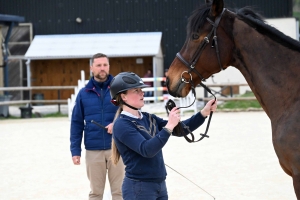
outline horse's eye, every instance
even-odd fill
[[[199,35],[197,34],[193,34],[192,37],[193,40],[195,40],[199,39]]]

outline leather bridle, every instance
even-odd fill
[[[193,72],[197,74],[201,80],[200,85],[204,88],[213,96],[216,102],[216,97],[206,85],[201,82],[206,80],[205,79],[195,68],[195,66],[199,59],[203,50],[204,50],[207,44],[209,44],[210,39],[213,35],[212,47],[214,48],[215,46],[219,66],[221,71],[225,69],[222,67],[217,40],[216,30],[217,30],[219,24],[223,14],[224,13],[226,9],[224,8],[221,14],[216,18],[214,22],[208,18],[206,18],[209,23],[213,26],[212,30],[209,33],[200,44],[196,51],[195,52],[190,62],[186,61],[180,53],[179,51],[176,55],[176,56],[188,69],[189,67],[188,71],[183,71],[181,75],[181,80],[182,82],[191,84],[191,89],[193,93],[195,98],[194,102],[190,105],[185,107],[178,107],[180,108],[184,108],[189,107],[193,105],[196,99],[196,94],[194,84],[193,84],[191,72]],[[181,124],[185,130],[186,129],[190,135],[191,135],[192,139],[188,138],[187,135],[184,135],[185,139],[189,142],[197,142],[201,141],[204,137],[209,137],[207,134],[209,127],[213,111],[211,111],[210,114],[205,133],[204,134],[200,134],[201,138],[195,141],[193,133],[190,131],[188,126],[186,126],[182,121]],[[182,76],[186,73],[187,73],[190,78],[188,80]]]
[[[185,66],[189,68],[189,70],[187,71],[182,72],[181,77],[181,81],[187,83],[192,83],[192,77],[191,72],[193,72],[197,74],[201,80],[202,81],[206,80],[205,79],[195,68],[195,66],[199,59],[203,50],[204,50],[207,44],[209,44],[210,39],[213,34],[213,38],[212,47],[215,47],[219,66],[221,71],[225,69],[222,66],[220,58],[218,45],[216,31],[223,14],[224,13],[226,9],[224,8],[221,14],[216,18],[214,22],[208,18],[206,18],[209,23],[213,26],[212,30],[209,33],[200,44],[196,51],[195,52],[190,62],[186,61],[186,60],[180,53],[179,51],[176,55],[176,56]],[[186,73],[189,75],[190,79],[186,80],[182,75]]]

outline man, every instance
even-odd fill
[[[93,76],[84,88],[78,93],[74,107],[72,112],[70,141],[71,143],[70,147],[72,156],[73,163],[76,165],[80,165],[81,151],[81,144],[84,131],[84,143],[86,151],[86,168],[91,190],[89,196],[89,200],[102,200],[105,186],[106,176],[107,173],[110,184],[111,192],[113,200],[121,200],[122,196],[121,189],[124,176],[124,167],[123,162],[115,166],[111,161],[112,124],[117,108],[109,101],[111,100],[109,87],[110,83],[113,78],[109,73],[110,66],[108,57],[103,54],[99,53],[92,56],[92,64],[90,67]],[[94,121],[103,126],[103,128],[91,122]]]

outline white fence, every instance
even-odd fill
[[[167,95],[159,94],[161,96],[158,96],[158,91],[164,91],[168,89],[165,87],[158,86],[158,87],[155,86],[158,80],[159,81],[165,81],[165,77],[154,77],[152,78],[142,78],[142,80],[146,82],[150,82],[150,81],[154,82],[154,87],[152,87],[144,88],[143,91],[153,91],[154,94],[153,97],[144,97],[145,102],[146,101],[155,101],[153,102],[162,101],[167,102],[169,98],[170,99],[175,99],[171,95]],[[78,82],[78,86],[74,88],[74,94],[71,95],[71,98],[68,99],[68,116],[71,121],[72,112],[78,92],[86,85],[89,80],[85,80],[85,76],[84,71],[81,71],[81,78]],[[182,107],[190,105],[194,100],[195,98],[191,91],[185,98],[175,98],[178,99],[180,103],[180,107]],[[182,116],[184,111],[194,111],[195,114],[197,111],[197,100],[195,100],[195,102],[192,106],[188,108],[183,108],[179,110],[181,110],[181,114]]]

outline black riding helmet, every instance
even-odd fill
[[[112,99],[111,101],[114,105],[118,106],[120,102],[116,102],[116,95],[120,93],[128,90],[134,88],[141,88],[150,87],[147,85],[145,85],[141,78],[139,76],[132,72],[122,72],[120,73],[114,77],[110,84],[110,94]]]

